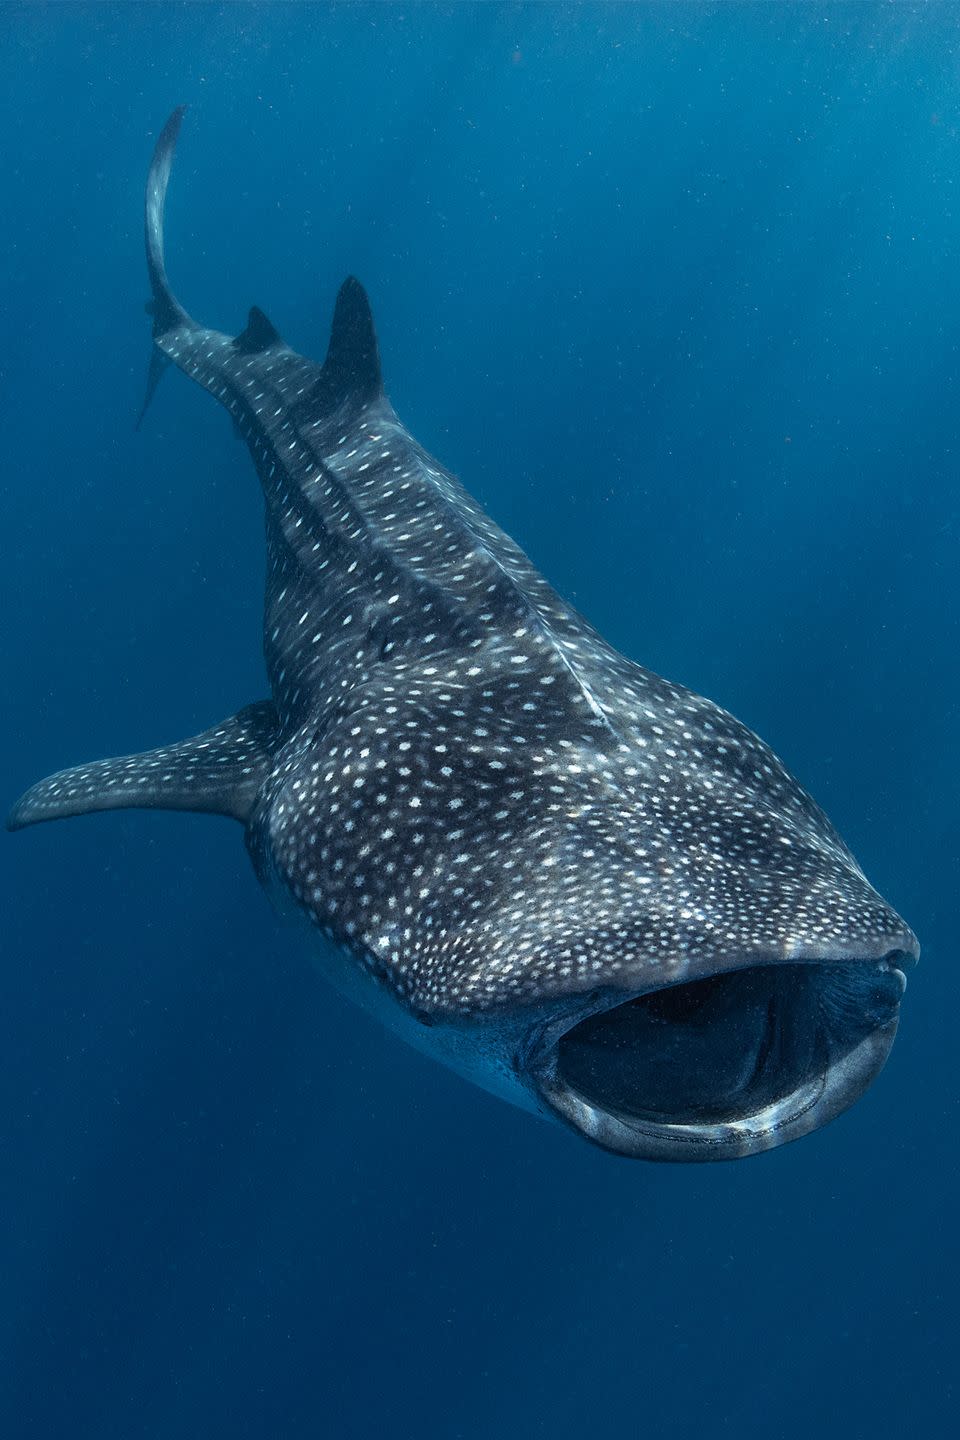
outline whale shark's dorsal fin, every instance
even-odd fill
[[[368,403],[382,395],[383,387],[378,344],[370,304],[365,290],[358,280],[351,275],[341,285],[336,302],[327,354],[318,380],[313,388],[312,401],[323,410],[335,407],[348,399],[361,404]]]
[[[271,701],[251,704],[218,725],[188,740],[147,752],[103,760],[61,771],[32,786],[15,805],[7,818],[7,829],[15,830],[42,821],[112,809],[143,808],[198,811],[223,814],[245,822],[270,767],[278,729],[277,714]]]

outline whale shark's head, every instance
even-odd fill
[[[697,1161],[739,1158],[783,1144],[822,1126],[856,1101],[879,1073],[894,1041],[907,974],[919,955],[917,940],[850,861],[830,863],[821,852],[799,856],[805,879],[791,878],[783,862],[753,868],[747,885],[728,872],[725,901],[703,875],[679,891],[668,874],[638,903],[609,883],[618,863],[594,838],[591,847],[600,863],[592,873],[573,862],[555,878],[529,879],[529,908],[539,912],[538,941],[507,940],[496,921],[482,929],[487,951],[460,932],[461,980],[489,1003],[468,1004],[459,1020],[448,1006],[440,1030],[454,1037],[454,1064],[482,1083],[525,1103],[617,1154],[652,1160]],[[663,869],[683,872],[681,851]],[[518,998],[505,998],[506,975]]]
[[[452,1048],[446,1059],[481,1083],[563,1123],[589,1140],[622,1155],[650,1160],[699,1161],[739,1158],[777,1146],[816,1130],[854,1103],[881,1071],[895,1037],[906,976],[920,953],[914,935],[870,887],[852,861],[797,847],[788,865],[770,854],[745,877],[730,870],[712,885],[703,869],[677,886],[685,858],[679,849],[639,905],[615,880],[619,860],[592,836],[594,871],[570,858],[555,880],[528,878],[526,905],[517,891],[513,924],[521,907],[538,912],[538,922],[508,939],[494,920],[475,937],[459,936],[460,980],[480,1006],[464,1001],[460,1018],[449,1003],[439,1028]]]
[[[408,1037],[487,1088],[552,1117],[613,1152],[654,1160],[703,1160],[741,1157],[807,1134],[850,1106],[878,1074],[893,1043],[906,973],[919,954],[914,935],[870,885],[830,822],[762,741],[711,702],[632,667],[616,679],[627,699],[612,731],[593,717],[570,724],[570,696],[551,701],[567,721],[527,709],[530,683],[476,705],[464,688],[431,705],[374,707],[282,770],[285,778],[266,809],[260,844],[289,895],[416,1024]]]

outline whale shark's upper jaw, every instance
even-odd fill
[[[846,955],[744,964],[676,984],[627,996],[593,996],[580,1010],[544,1026],[522,1062],[527,1081],[549,1113],[601,1147],[628,1157],[662,1161],[708,1161],[740,1158],[784,1144],[822,1126],[855,1102],[879,1073],[893,1044],[907,972],[920,954],[915,937],[905,928],[898,945],[879,956]]]

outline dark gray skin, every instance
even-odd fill
[[[811,1132],[853,1103],[883,1066],[896,1030],[906,971],[920,953],[913,933],[871,887],[831,824],[764,743],[721,708],[621,657],[547,585],[522,552],[402,427],[385,395],[367,296],[352,278],[339,291],[328,354],[322,367],[294,353],[258,309],[237,338],[198,327],[172,295],[163,261],[164,200],[182,111],[162,131],[147,183],[146,230],[155,351],[148,396],[171,361],[224,403],[248,445],[265,494],[268,555],[264,646],[271,695],[202,735],[161,750],[66,770],[31,788],[11,812],[10,826],[128,805],[231,814],[243,824],[257,874],[283,909],[301,919],[328,976],[416,1043],[480,1084],[623,1155],[666,1160],[735,1159]]]

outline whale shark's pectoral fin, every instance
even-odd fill
[[[197,811],[227,815],[245,823],[271,764],[279,725],[272,701],[254,703],[218,725],[186,741],[142,753],[99,761],[58,772],[32,786],[13,807],[7,819],[7,829],[15,830],[42,821],[118,808],[149,808]]]

